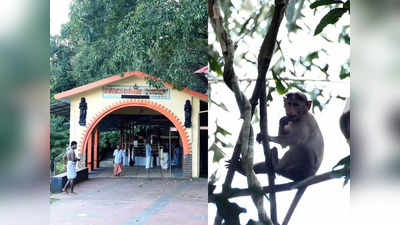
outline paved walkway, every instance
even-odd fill
[[[179,178],[183,178],[183,174],[182,169],[172,168],[171,173],[170,170],[161,170],[160,167],[153,168],[149,169],[149,174],[147,174],[145,167],[139,166],[125,166],[127,167],[123,167],[123,172],[121,176],[123,177],[138,178],[147,178],[148,176],[151,178],[159,178],[166,177]],[[110,178],[114,177],[113,174],[113,168],[111,167],[103,167],[95,169],[89,173],[89,178]]]
[[[207,179],[195,179],[193,180],[165,178],[142,178],[122,177],[120,178],[92,178],[77,185],[75,189],[77,195],[61,193],[57,194],[51,194],[50,217],[50,224],[55,225],[166,225],[207,225]]]

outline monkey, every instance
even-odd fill
[[[265,162],[258,163],[254,165],[253,169],[256,174],[267,173],[272,169],[275,172],[294,181],[300,181],[310,176],[315,175],[322,161],[324,145],[322,133],[314,117],[309,111],[311,107],[311,103],[303,93],[299,92],[285,94],[284,100],[284,107],[286,112],[286,116],[282,117],[279,122],[278,136],[271,136],[267,137],[268,141],[274,142],[279,144],[283,147],[289,146],[289,149],[279,161],[276,147],[271,149],[272,161],[272,168],[267,168]],[[228,161],[227,167],[232,167],[241,174],[245,174],[239,162],[232,162]],[[259,132],[256,139],[259,143],[264,138]]]
[[[315,175],[321,164],[323,157],[324,143],[322,134],[318,125],[314,117],[309,111],[311,107],[311,103],[303,93],[299,92],[285,94],[284,101],[284,106],[286,115],[280,119],[279,124],[278,136],[270,136],[266,137],[268,141],[280,144],[284,148],[289,146],[289,149],[279,161],[278,157],[277,148],[275,147],[271,149],[271,164],[272,168],[268,168],[265,162],[258,163],[253,166],[253,169],[256,174],[262,173],[267,174],[271,170],[293,181],[301,181],[311,176]],[[287,224],[296,206],[306,189],[306,186],[298,189],[296,194],[284,220],[283,225]],[[244,171],[241,165],[240,161],[236,162],[227,161],[227,167],[232,168],[244,175]],[[260,132],[255,139],[260,143],[264,138]]]

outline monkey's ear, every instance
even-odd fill
[[[311,109],[312,101],[307,101],[306,106],[307,106],[307,110],[310,110]]]

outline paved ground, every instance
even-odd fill
[[[150,169],[148,175],[144,166],[123,166],[123,172],[122,176],[125,177],[136,177],[136,178],[140,177],[144,178],[148,176],[154,178],[168,177],[179,178],[183,178],[183,172],[181,168],[174,168],[165,170],[161,170],[161,166],[156,166]],[[96,169],[89,174],[89,178],[106,177],[113,177],[113,158],[108,158],[100,161],[100,168]]]
[[[148,176],[145,168],[146,167],[140,166],[126,166],[128,167],[123,167],[123,172],[121,176],[124,177],[141,178],[145,178],[149,177],[154,178],[171,177],[176,178],[183,178],[183,174],[182,169],[172,168],[172,170],[161,170],[160,167],[150,168]],[[113,174],[113,168],[109,167],[102,167],[97,169],[96,169],[89,174],[89,178],[110,178],[114,177]]]
[[[192,180],[167,178],[134,178],[130,177],[112,178],[107,178],[97,177],[81,183],[76,186],[75,190],[78,194],[75,195],[62,193],[58,194],[51,194],[50,217],[50,225],[129,225],[133,224],[138,225],[203,225],[207,224],[207,183],[206,179],[196,179]]]

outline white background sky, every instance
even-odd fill
[[[69,5],[71,4],[72,0],[50,0],[50,34],[53,35],[60,34],[61,28],[61,24],[68,22],[69,18],[68,19],[69,9]]]

